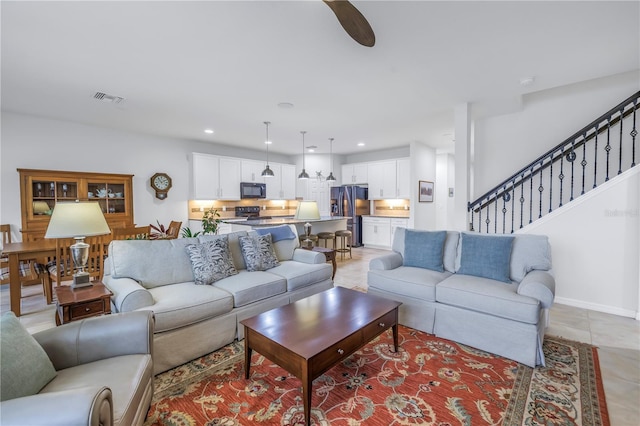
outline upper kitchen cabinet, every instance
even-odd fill
[[[83,172],[18,169],[20,176],[21,210],[23,241],[33,241],[43,238],[49,223],[50,217],[56,203],[65,201],[70,202],[77,200],[84,201],[94,201],[98,203],[110,228],[133,225],[133,212],[132,175]]]
[[[213,155],[198,153],[192,153],[192,172],[193,178],[192,199],[201,200],[212,200],[216,199],[225,200],[240,200],[241,164],[241,160],[236,158],[226,157],[221,157]]]
[[[265,178],[264,181],[266,183],[267,199],[274,200],[291,200],[296,198],[295,189],[296,191],[296,173],[294,165],[286,164],[271,163],[270,168],[274,171],[274,176],[269,178]]]
[[[342,185],[355,184],[364,184],[368,183],[368,167],[367,163],[354,163],[352,164],[343,164],[341,169],[342,171]]]
[[[411,159],[407,158],[396,159],[397,171],[396,177],[397,181],[397,198],[404,199],[411,199],[411,190],[410,167],[410,160]]]
[[[249,160],[244,160],[244,158],[241,162],[241,181],[244,182],[263,183],[268,182],[261,175],[267,163],[261,161]]]
[[[368,163],[369,187],[368,195],[371,200],[387,199],[410,198],[410,162],[408,158]]]

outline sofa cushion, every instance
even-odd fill
[[[409,266],[430,269],[439,272],[443,272],[443,252],[446,235],[446,231],[421,231],[406,229],[404,238],[405,242],[403,262],[404,266]]]
[[[454,273],[456,270],[456,266],[455,264],[457,256],[457,251],[459,243],[460,237],[460,233],[457,231],[446,231],[447,235],[445,240],[443,252],[443,266],[446,271]]]
[[[299,241],[296,229],[294,225],[283,225],[275,227],[258,228],[254,231],[250,231],[249,234],[254,232],[260,235],[264,235],[271,232],[272,238],[272,243],[277,257],[279,261],[288,260],[292,260],[294,251],[299,245]]]
[[[539,301],[533,298],[517,294],[517,284],[505,283],[490,279],[466,275],[454,274],[438,284],[436,288],[436,302],[445,304],[484,313],[512,320],[534,324],[538,323],[540,308]]]
[[[192,266],[195,283],[201,285],[211,284],[226,277],[237,274],[237,271],[233,263],[226,236],[223,238],[217,239],[199,244],[190,244],[185,247],[189,256]]]
[[[523,234],[515,234],[511,253],[510,270],[510,278],[514,281],[521,282],[525,275],[534,270],[541,270],[546,271],[550,270],[552,266],[550,246],[547,236],[543,235]]]
[[[312,264],[295,261],[282,261],[279,266],[269,270],[270,273],[278,275],[286,279],[287,291],[293,291],[297,289],[309,286],[316,283],[331,279],[332,273],[332,266],[324,262],[317,264]],[[305,250],[298,250],[302,252],[308,252]],[[322,255],[321,253],[316,253]]]
[[[509,283],[510,282],[510,264],[511,250],[514,237],[475,234],[462,232],[461,236],[460,249],[460,267],[457,271],[458,274],[470,275],[487,278]]]
[[[194,279],[191,263],[185,247],[190,244],[195,244],[199,240],[192,238],[182,238],[178,239],[156,240],[113,240],[109,246],[109,257],[111,261],[111,275],[115,278],[131,278],[137,281],[146,289],[165,285],[190,281]]]
[[[22,324],[12,311],[3,314],[0,320],[0,357],[1,363],[0,384],[0,401],[3,401],[36,394],[57,375],[56,371],[46,352]]]
[[[214,286],[196,285],[192,282],[180,283],[153,288],[149,290],[155,301],[154,305],[142,309],[154,310],[155,318],[155,333],[174,329],[215,317],[231,311],[233,307],[233,296],[228,292]]]
[[[247,235],[247,231],[237,231],[228,234],[218,235],[210,235],[208,234],[199,236],[198,239],[201,243],[218,239],[224,237],[225,235],[228,240],[229,247],[235,267],[237,270],[246,269],[239,242],[239,237]]]
[[[372,270],[368,271],[368,286],[384,291],[401,295],[412,298],[433,302],[436,300],[436,296],[435,289],[437,284],[452,274],[448,272],[437,272],[429,269],[401,266],[391,270]]]
[[[239,237],[239,241],[243,257],[246,265],[247,271],[264,271],[279,265],[279,262],[271,243],[271,234],[261,235],[254,234],[242,237]]]
[[[215,283],[216,287],[220,288],[233,295],[234,307],[239,307],[280,294],[285,293],[287,289],[286,281],[281,277],[270,272],[260,271],[252,271],[244,270],[235,275],[224,279]]]

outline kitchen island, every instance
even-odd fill
[[[223,223],[231,223],[233,231],[276,226],[286,224],[292,224],[296,226],[298,235],[304,235],[304,224],[308,222],[312,227],[312,234],[316,234],[320,232],[334,232],[338,230],[347,230],[347,217],[339,216],[323,216],[319,219],[315,220],[302,220],[291,217],[283,217],[281,218],[275,217],[267,219],[253,218],[249,218],[245,220],[238,221],[238,219],[222,220]]]

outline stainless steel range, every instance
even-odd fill
[[[235,217],[245,217],[248,219],[270,219],[270,216],[261,216],[260,213],[261,209],[260,206],[236,206],[235,209]]]

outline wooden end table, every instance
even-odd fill
[[[342,287],[335,287],[328,290],[241,321],[245,328],[245,379],[249,378],[252,350],[255,350],[301,380],[303,389],[304,413],[306,424],[310,425],[310,410],[313,380],[358,350],[387,329],[392,328],[393,334],[394,352],[398,347],[398,308],[401,303]]]
[[[336,272],[337,268],[336,257],[336,249],[327,248],[316,246],[308,247],[310,246],[301,246],[301,248],[312,251],[317,252],[323,253],[325,257],[327,262],[331,262],[333,267],[332,280],[334,279]]]
[[[69,286],[63,285],[54,287],[54,291],[57,299],[56,306],[56,325],[64,324],[82,319],[111,313],[110,298],[112,294],[101,282],[93,282],[93,286],[73,289]]]

